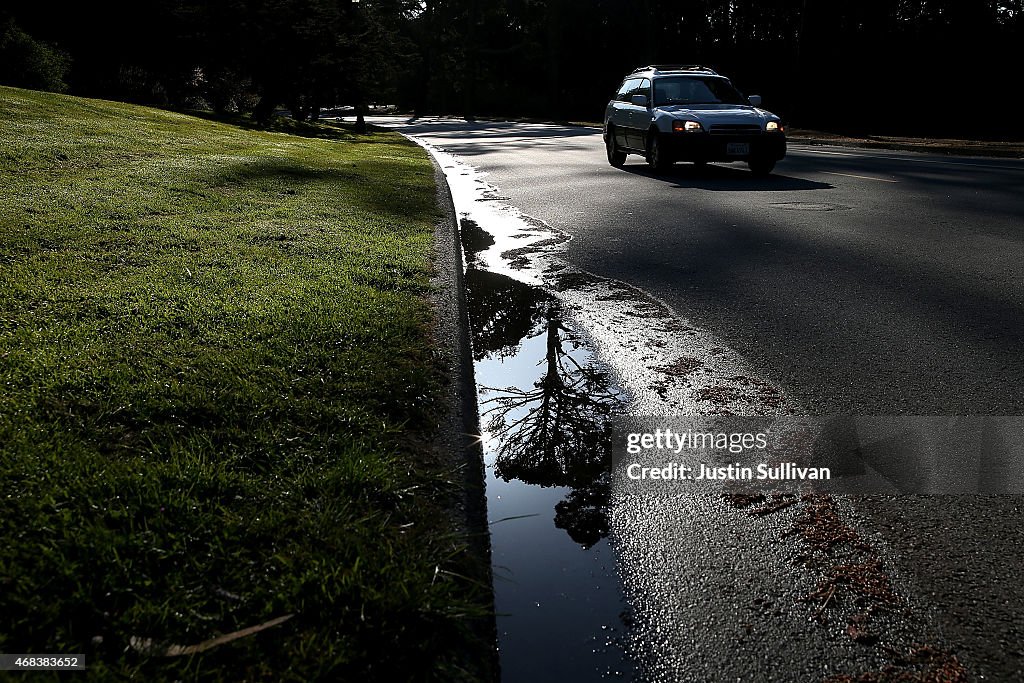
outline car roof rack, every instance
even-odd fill
[[[718,75],[715,70],[707,66],[691,64],[683,65],[655,64],[657,65],[649,65],[641,67],[635,69],[632,73],[636,73],[646,71],[662,72],[663,71],[698,71]]]

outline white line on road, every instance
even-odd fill
[[[861,157],[867,156],[863,154],[859,154],[843,152],[826,151],[804,147],[799,147],[790,145],[790,150],[794,150],[807,153],[838,156]]]
[[[876,177],[859,175],[843,173],[822,171],[821,173],[831,175],[842,176],[861,179],[871,180],[890,183],[897,183],[900,181],[889,179],[885,179]]]

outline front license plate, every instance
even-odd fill
[[[726,150],[727,155],[734,156],[742,156],[749,155],[750,151],[750,147],[749,143],[731,142],[733,143],[727,143]]]

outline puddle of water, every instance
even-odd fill
[[[614,568],[614,555],[607,541],[612,416],[621,410],[621,392],[612,386],[582,339],[565,322],[558,302],[538,288],[492,272],[470,267],[465,274],[484,445],[500,659],[503,681],[625,679],[631,669],[622,649],[628,620]],[[488,243],[471,225],[463,234],[468,254]]]

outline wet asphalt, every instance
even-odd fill
[[[1024,404],[1024,161],[949,157],[900,152],[790,144],[789,154],[769,179],[754,179],[742,165],[711,165],[702,171],[683,163],[665,174],[653,174],[639,157],[630,156],[622,170],[607,165],[599,131],[561,126],[427,121],[403,125],[403,132],[418,135],[480,169],[518,209],[572,235],[565,259],[579,269],[628,283],[666,302],[687,319],[718,336],[768,380],[778,384],[810,414],[901,415],[1021,415]],[[1018,497],[870,497],[851,499],[851,514],[865,534],[877,535],[892,552],[891,560],[928,616],[933,637],[955,653],[974,680],[1024,680],[1024,591],[1017,575],[1024,566],[1024,501]]]

